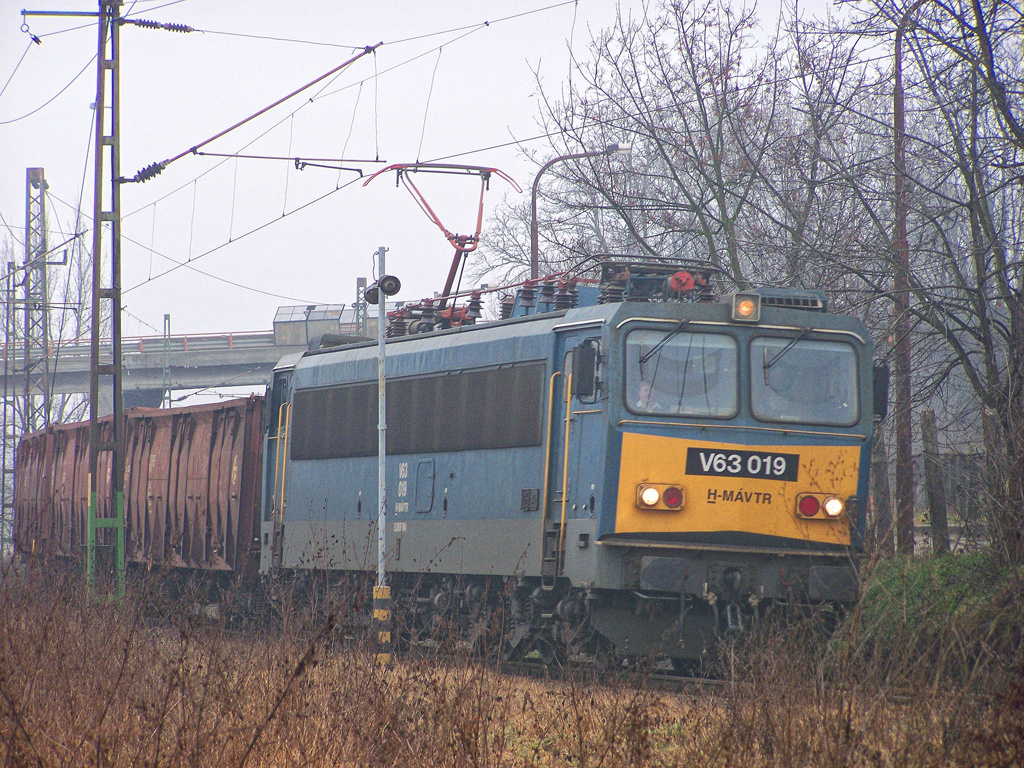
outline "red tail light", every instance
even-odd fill
[[[680,507],[683,503],[683,493],[681,489],[674,486],[672,486],[665,489],[662,495],[662,501],[667,507],[675,509]]]
[[[800,499],[798,505],[798,509],[801,515],[805,517],[812,517],[819,512],[820,506],[818,499],[813,496],[808,495]]]

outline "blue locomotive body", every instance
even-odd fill
[[[825,312],[823,300],[804,292],[740,293],[755,311],[745,316],[736,296],[724,301],[621,301],[537,313],[523,300],[508,320],[392,338],[387,342],[387,567],[397,603],[409,605],[413,635],[430,634],[442,618],[457,619],[473,640],[499,615],[512,648],[590,653],[609,648],[619,655],[657,654],[680,660],[702,659],[720,631],[738,631],[771,604],[832,607],[853,602],[857,595],[856,556],[862,543],[874,409],[871,338],[858,320]],[[377,347],[366,343],[309,352],[279,365],[273,385],[265,459],[260,571],[367,572],[377,561]]]

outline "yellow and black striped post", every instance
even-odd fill
[[[379,666],[390,665],[392,652],[391,611],[391,592],[389,586],[374,586],[373,591],[373,627],[376,633],[377,645],[376,661]]]

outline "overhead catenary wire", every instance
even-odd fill
[[[355,102],[352,109],[352,113],[348,130],[345,140],[343,144],[341,153],[343,157],[347,154],[348,145],[353,133],[359,106],[363,89],[363,82],[360,82],[359,89],[356,95]],[[339,172],[336,181],[336,185],[340,184],[341,176],[341,170],[339,167]]]
[[[155,202],[152,206],[151,230],[150,235],[150,242],[149,249],[150,253],[149,272],[149,277],[152,277],[153,257],[153,249],[155,241],[156,217],[157,205]]]
[[[145,181],[159,173],[172,163],[190,154],[246,124],[292,98],[307,89],[344,69],[367,54],[373,53],[382,43],[367,47],[361,52],[304,85],[240,121],[186,150],[166,160],[151,165],[136,174],[134,181]]]
[[[429,111],[430,103],[433,92],[435,81],[443,50],[443,46],[438,48],[437,53],[437,59],[432,74],[425,105],[420,137],[416,157],[416,162],[419,163],[421,158],[421,152],[424,139]]]
[[[3,215],[2,211],[0,211],[0,223],[2,223],[9,233],[14,242],[19,245],[24,246],[24,240],[18,238],[14,231],[14,230]],[[19,229],[23,229],[22,227],[18,227]]]
[[[187,1],[185,0],[171,0],[161,4],[140,10],[140,12],[147,12],[147,13],[180,4]],[[126,16],[130,15],[131,11],[126,15]],[[148,0],[151,1],[160,1],[158,0]]]
[[[179,402],[209,390],[225,386],[229,386],[230,382],[254,372],[259,369],[253,368],[221,381],[217,384],[211,385],[197,390],[174,399],[174,402]]]
[[[163,254],[157,253],[176,265],[157,274],[150,279],[143,281],[123,290],[122,295],[139,288],[183,267],[193,268],[201,274],[230,285],[267,296],[272,296],[293,301],[302,301],[291,297],[272,293],[233,282],[193,267],[193,263],[232,244],[245,239],[259,231],[296,213],[325,200],[359,180],[355,178],[292,210],[283,216],[279,216],[264,222],[247,231],[234,240],[223,243],[185,261],[179,261]],[[311,304],[326,304],[326,302],[307,301]],[[124,238],[130,242],[136,243],[129,238]]]
[[[198,268],[191,263],[206,255],[231,244],[231,242],[225,242],[212,249],[186,261],[181,261],[150,247],[126,235],[122,234],[123,239],[160,257],[176,265],[173,269],[150,278],[135,286],[131,290],[158,278],[163,274],[184,267],[200,275],[231,286],[247,291],[302,304],[324,304],[329,302],[315,301],[306,298],[299,298],[276,293],[240,283],[206,271]],[[235,242],[279,220],[275,219],[262,225],[251,232],[236,238]],[[53,199],[65,206],[73,208],[70,204],[56,196],[51,195]],[[20,271],[24,267],[17,267],[14,272]],[[89,218],[84,211],[81,216]],[[329,194],[340,190],[334,189]],[[308,205],[317,201],[311,201]]]
[[[444,34],[448,34],[465,30],[474,30],[535,14],[552,10],[569,5],[577,6],[580,0],[564,0],[560,2],[534,9],[529,10],[492,20],[487,20],[473,24],[452,28],[442,31],[421,34],[387,42],[388,45],[392,45],[414,41]]]
[[[15,123],[25,119],[39,112],[57,99],[75,83],[92,65],[96,60],[97,56],[95,53],[80,71],[65,85],[55,94],[44,103],[32,110],[16,118],[0,121],[0,125],[7,125]]]
[[[317,100],[335,95],[357,85],[361,91],[367,79],[372,79],[374,83],[374,134],[376,157],[374,161],[352,160],[344,160],[340,162],[385,162],[380,160],[379,141],[378,98],[379,94],[378,83],[379,77],[411,64],[429,54],[435,52],[445,45],[450,45],[463,39],[472,33],[506,21],[558,8],[566,5],[575,4],[576,0],[563,2],[489,21],[442,30],[383,43],[382,45],[396,45],[430,37],[469,30],[464,34],[445,42],[441,45],[406,59],[382,71],[377,68],[376,55],[374,59],[374,73],[371,77],[326,93],[320,91],[293,111],[243,146],[243,148],[250,146],[279,126],[292,115]],[[200,178],[212,172],[237,153],[225,153],[223,161],[199,174],[193,179],[184,183],[157,199],[158,202],[178,193]],[[148,207],[149,203],[123,215],[122,220],[129,218]],[[195,152],[196,155],[222,156],[215,153]],[[321,162],[334,162],[334,160],[326,159]]]
[[[222,36],[269,41],[274,42],[282,42],[294,44],[301,44],[351,50],[360,50],[363,46],[338,43],[263,35],[197,28],[193,28],[195,32],[217,36]]]
[[[558,132],[550,132],[546,134],[542,134],[537,137],[533,137],[529,139],[524,139],[516,141],[493,145],[491,147],[487,147],[475,150],[471,150],[466,152],[458,153],[452,155],[448,155],[443,158],[437,158],[440,159],[444,159],[453,158],[486,151],[494,148],[508,146],[514,144],[521,144],[525,142],[530,141],[536,140],[542,138],[549,137],[553,135],[558,135],[565,132],[560,131]],[[480,25],[472,25],[464,27],[456,28],[453,30],[446,30],[446,32],[449,32],[467,29],[474,31],[478,29],[486,27],[493,23],[500,21],[527,15],[545,10],[575,3],[570,0],[570,2],[566,2],[560,3],[531,11],[529,11],[500,19],[493,22],[485,22]],[[433,35],[444,34],[440,32],[435,33],[430,33],[425,35],[421,35],[401,40],[394,41],[388,44],[392,44],[429,37]],[[376,73],[375,77],[393,70],[396,67],[391,67],[393,68]],[[198,152],[195,154],[209,154],[212,156],[218,156],[214,153],[208,153]],[[785,79],[793,80],[797,78],[797,76],[793,76]],[[238,157],[241,155],[226,155],[226,157]],[[762,88],[765,83],[761,83],[757,85]],[[335,90],[330,93],[324,94],[326,96],[336,92]],[[363,84],[361,80],[360,84],[360,88]],[[149,204],[143,207],[143,208],[148,207]],[[409,59],[410,62],[415,59]],[[291,114],[294,115],[295,111]],[[449,45],[450,43],[444,43]],[[414,58],[420,58],[419,56]],[[404,64],[409,62],[403,62]],[[351,85],[346,87],[352,87]],[[143,210],[141,208],[138,210]],[[151,279],[156,279],[155,277]],[[178,188],[180,189],[184,187]],[[421,143],[422,145],[422,138]]]
[[[287,202],[291,169],[290,165],[285,167],[284,191],[282,209],[282,216],[287,210]],[[291,154],[294,140],[294,113],[289,120],[289,130],[288,153]],[[298,163],[295,164],[298,168]]]
[[[239,153],[220,153],[200,151],[195,154],[199,156],[207,157],[248,159],[257,160],[269,160],[286,161],[294,163],[298,166],[315,163],[365,163],[370,164],[387,162],[373,159],[362,159],[322,157],[307,157],[287,155],[263,155]]]
[[[39,38],[33,36],[32,40],[30,41],[22,55],[19,59],[10,75],[1,89],[0,87],[0,98],[2,96],[13,79],[32,46],[35,43],[39,43]]]
[[[125,314],[134,319],[143,325],[157,333],[162,333],[162,330],[157,328],[142,318],[129,311],[126,306],[122,306],[121,310]]]

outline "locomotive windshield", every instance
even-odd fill
[[[760,420],[776,422],[796,422],[850,427],[859,420],[857,377],[857,358],[853,347],[847,343],[793,339],[760,337],[751,341],[751,400],[753,415]]]
[[[709,333],[685,333],[679,327],[669,330],[635,330],[626,336],[626,405],[632,412],[642,414],[724,418],[734,416],[738,408],[737,364],[737,343],[730,335]]]

